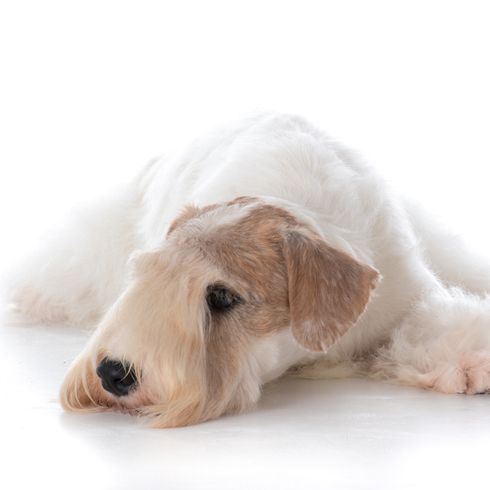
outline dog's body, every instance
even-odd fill
[[[155,160],[123,191],[87,212],[27,266],[16,287],[15,300],[20,310],[40,320],[81,323],[101,321],[96,333],[68,375],[61,397],[66,408],[79,409],[110,406],[148,411],[158,415],[159,426],[188,424],[248,407],[258,399],[260,386],[295,366],[309,365],[303,374],[321,376],[340,365],[359,373],[453,393],[475,393],[490,390],[490,275],[490,269],[466,254],[458,240],[436,227],[415,208],[392,196],[380,178],[356,156],[298,117],[265,114],[207,136],[179,154]],[[108,358],[123,359],[135,367],[139,388],[121,394],[102,390],[98,378],[105,379],[99,363]],[[149,278],[158,268],[163,306],[156,306],[160,294]],[[128,273],[128,262],[136,262],[137,275]],[[190,322],[202,325],[195,331],[184,331]],[[185,297],[181,310],[171,304],[171,296],[176,303]],[[235,340],[224,339],[224,324]],[[208,333],[222,323],[222,334]],[[136,249],[145,251],[131,261]],[[200,303],[206,293],[207,309]],[[233,373],[222,374],[231,364]],[[181,284],[170,291],[170,282]],[[229,281],[237,283],[228,291]]]

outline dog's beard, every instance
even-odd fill
[[[64,408],[70,411],[94,412],[108,410],[121,412],[145,417],[150,426],[160,428],[186,426],[217,418],[223,414],[236,413],[252,408],[260,396],[260,386],[256,377],[249,374],[234,380],[221,380],[219,386],[209,387],[203,378],[198,378],[181,385],[170,393],[160,394],[150,389],[143,379],[135,390],[127,396],[121,397],[112,396],[103,389],[99,378],[97,377],[92,359],[82,356],[75,361],[67,374],[61,389],[61,401]]]

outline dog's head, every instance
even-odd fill
[[[258,399],[263,382],[279,375],[298,357],[297,351],[321,352],[326,350],[354,325],[365,309],[378,279],[377,271],[327,244],[312,227],[284,208],[255,198],[244,197],[219,205],[186,208],[169,229],[167,236],[158,250],[139,253],[131,259],[132,274],[129,285],[104,318],[86,348],[72,366],[63,384],[61,398],[66,409],[87,410],[108,407],[152,415],[156,426],[165,427],[187,425],[245,409],[253,405]]]

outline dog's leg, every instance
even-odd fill
[[[426,261],[442,282],[449,286],[458,286],[469,292],[479,294],[490,293],[490,262],[487,258],[481,257],[469,250],[467,245],[461,236],[449,230],[430,216],[416,204],[406,201],[406,209],[416,236],[421,246]]]
[[[64,227],[49,237],[43,245],[19,270],[14,272],[9,288],[12,292],[10,299],[17,311],[35,321],[47,323],[70,323],[85,324],[95,322],[118,296],[124,284],[126,264],[129,255],[137,247],[136,226],[139,209],[139,199],[136,186],[127,186],[118,193],[79,212],[72,213]]]
[[[383,378],[448,393],[465,393],[472,394],[490,391],[490,298],[471,295],[457,288],[446,289],[442,289],[430,292],[416,304],[403,322],[393,333],[389,343],[380,350],[370,368],[370,375],[376,378]]]

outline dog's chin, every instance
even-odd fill
[[[152,403],[141,394],[136,392],[126,397],[118,398],[106,393],[100,385],[96,375],[91,370],[78,372],[80,368],[74,368],[69,371],[62,386],[60,397],[63,408],[68,411],[77,412],[90,412],[113,411],[136,416],[144,417],[146,425],[153,428],[172,428],[198,424],[219,417],[225,413],[242,411],[245,407],[236,407],[232,410],[226,410],[213,404],[205,403],[202,398],[188,394],[159,403]]]
[[[146,416],[148,422],[148,426],[154,428],[173,428],[199,424],[205,422],[219,418],[224,415],[240,413],[249,410],[255,406],[255,401],[250,401],[250,403],[231,404],[226,407],[218,403],[208,402],[190,397],[184,397],[158,404],[145,406],[137,410],[137,414]]]
[[[115,411],[131,415],[144,416],[149,426],[158,428],[177,427],[195,424],[214,417],[209,416],[204,417],[203,403],[190,397],[184,397],[161,403],[150,402],[139,389],[134,393],[121,398],[114,397],[103,389],[90,360],[79,359],[72,365],[65,378],[61,388],[60,397],[61,404],[65,410],[73,412],[90,412]],[[215,417],[220,415],[215,413]]]

